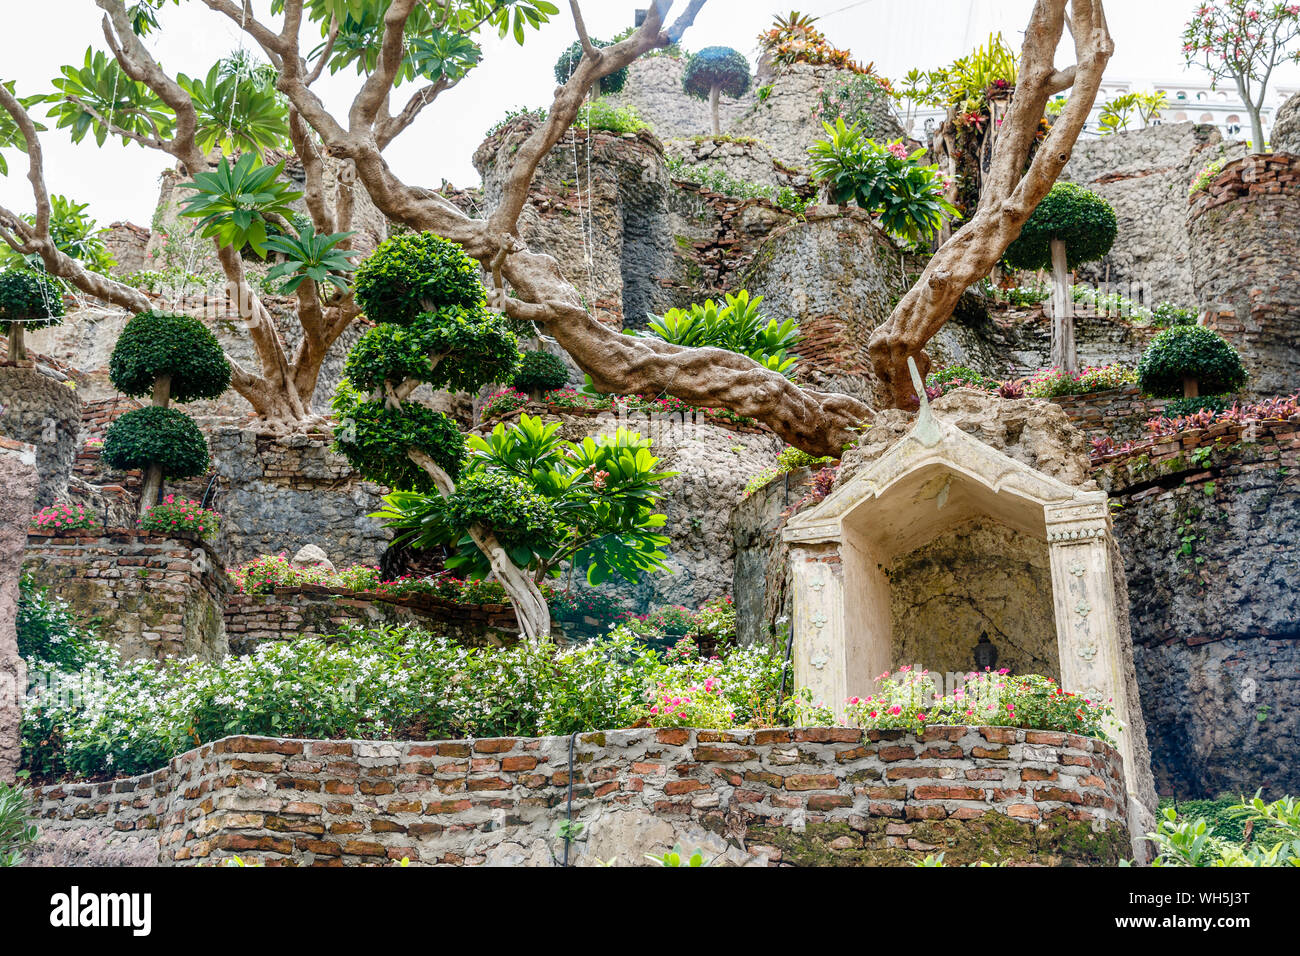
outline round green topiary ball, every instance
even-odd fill
[[[1177,397],[1183,394],[1184,378],[1197,378],[1199,391],[1207,395],[1220,395],[1236,392],[1245,384],[1248,374],[1237,351],[1219,334],[1203,326],[1177,326],[1164,330],[1154,337],[1138,364],[1138,383],[1145,393],[1158,397]]]
[[[690,95],[702,99],[708,98],[714,85],[718,86],[722,94],[732,98],[742,96],[750,88],[750,66],[744,55],[732,48],[721,46],[706,47],[691,56],[683,75],[683,90]]]
[[[217,398],[230,386],[231,368],[215,335],[199,319],[186,315],[150,311],[138,314],[127,323],[118,339],[110,360],[109,374],[113,385],[124,394],[137,397],[150,394],[159,375],[171,375],[170,397],[178,402]]]
[[[433,492],[438,489],[428,474],[408,457],[406,449],[416,449],[425,453],[454,480],[467,453],[465,438],[454,421],[444,414],[417,402],[405,402],[401,408],[389,408],[384,402],[369,400],[344,380],[336,392],[332,405],[338,424],[335,429],[335,448],[365,479],[385,485],[395,491]]]
[[[583,56],[583,52],[580,42],[575,41],[558,59],[554,71],[557,81],[562,84],[567,82],[576,70]],[[600,79],[599,90],[602,95],[618,94],[625,86],[629,75],[628,67],[623,67]],[[592,39],[592,44],[599,49],[613,45],[607,41]]]
[[[511,385],[523,391],[548,391],[561,388],[569,382],[568,369],[560,358],[550,352],[539,350],[521,352],[519,370],[515,373]]]
[[[381,324],[365,333],[348,354],[344,368],[346,377],[356,388],[368,393],[388,382],[400,383],[410,378],[426,383],[436,390],[475,391],[486,383],[511,381],[518,359],[518,342],[507,318],[481,307],[446,306],[419,315],[408,325]],[[435,365],[430,355],[439,357]]]
[[[460,245],[428,232],[397,235],[385,241],[361,263],[356,273],[355,287],[356,301],[373,322],[407,325],[423,312],[450,306],[458,306],[469,309],[481,308],[486,303],[486,293],[482,283],[478,264],[468,256]]]
[[[195,422],[183,412],[174,408],[148,406],[127,412],[112,422],[105,436],[102,457],[111,467],[122,470],[143,469],[153,463],[161,464],[165,479],[189,478],[206,473],[210,460],[206,440]]]
[[[59,324],[65,314],[65,310],[61,288],[56,281],[43,271],[21,267],[12,267],[0,273],[0,331],[8,332],[10,322],[21,322],[25,330],[37,329]]]
[[[1019,236],[1007,249],[1003,259],[1011,268],[1031,270],[1052,268],[1050,241],[1057,238],[1066,244],[1067,261],[1070,268],[1103,258],[1110,250],[1117,235],[1118,223],[1114,210],[1104,198],[1074,183],[1057,183],[1040,203],[1023,227]]]

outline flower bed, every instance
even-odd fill
[[[1300,393],[1285,397],[1277,397],[1247,404],[1234,403],[1230,408],[1218,411],[1208,408],[1190,415],[1169,418],[1162,415],[1151,418],[1145,423],[1150,439],[1117,443],[1107,436],[1092,440],[1091,459],[1094,465],[1111,460],[1183,447],[1197,448],[1204,442],[1214,442],[1241,437],[1248,431],[1262,429],[1276,433],[1276,426],[1300,424]]]

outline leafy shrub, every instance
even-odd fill
[[[209,663],[191,658],[158,665],[151,661],[109,663],[91,675],[62,675],[45,691],[28,698],[23,715],[24,764],[45,773],[130,774],[153,770],[184,749],[234,733],[334,739],[435,739],[521,735],[537,736],[633,726],[647,718],[656,688],[702,686],[711,679],[736,724],[780,725],[789,715],[778,691],[785,664],[779,652],[737,648],[716,659],[669,662],[625,633],[561,651],[548,641],[526,641],[507,649],[463,647],[446,638],[407,628],[344,631],[335,641],[300,639],[262,644],[254,654]]]
[[[47,588],[37,585],[30,575],[25,574],[20,577],[16,622],[17,644],[19,655],[31,664],[62,671],[76,671],[86,666],[93,658],[91,646],[94,636],[92,631],[77,620],[66,601],[50,594]]]
[[[110,358],[109,375],[113,386],[126,395],[137,397],[151,395],[158,377],[170,376],[170,398],[178,402],[217,398],[230,386],[231,368],[214,334],[197,319],[188,315],[150,311],[138,314],[128,321],[119,336]]]
[[[1151,865],[1161,867],[1292,867],[1300,865],[1300,799],[1288,796],[1266,803],[1257,792],[1251,800],[1188,801],[1175,806],[1162,807],[1156,830],[1147,835],[1154,841],[1159,852]]]
[[[856,125],[862,129],[864,135],[871,136],[875,130],[876,116],[889,111],[892,97],[887,83],[879,77],[869,74],[855,74],[848,77],[841,77],[824,85],[819,93],[818,104],[814,109],[814,115],[819,122],[832,124],[841,119],[849,126]]]
[[[1223,171],[1226,165],[1226,160],[1221,158],[1206,165],[1198,174],[1193,181],[1188,190],[1189,198],[1197,193],[1208,189],[1210,185]]]
[[[746,289],[734,294],[728,292],[722,305],[711,299],[702,304],[693,304],[685,309],[671,309],[662,316],[652,316],[644,334],[673,344],[694,347],[715,347],[745,355],[767,368],[792,378],[798,357],[788,351],[798,345],[800,338],[798,326],[792,318],[781,322],[767,318],[761,308],[763,296],[751,297]],[[627,334],[640,334],[627,329]]]
[[[483,306],[486,300],[478,266],[464,251],[460,245],[428,232],[398,234],[384,241],[357,269],[355,283],[356,300],[368,317],[377,322],[409,325],[422,313],[441,308],[458,306],[470,310]]]
[[[295,213],[291,204],[304,196],[284,182],[284,162],[269,166],[262,164],[258,150],[243,153],[233,166],[224,156],[215,170],[195,174],[192,180],[181,184],[181,188],[191,190],[193,194],[181,200],[182,216],[198,219],[203,238],[214,238],[220,246],[241,249],[248,245],[258,256],[265,258],[272,223],[280,219],[291,220]]]
[[[563,52],[555,64],[554,72],[557,82],[563,84],[567,82],[578,68],[584,54],[581,43],[577,40]],[[608,95],[619,93],[625,87],[629,74],[628,67],[622,67],[599,80],[599,89],[601,94]],[[607,41],[591,38],[592,45],[599,49],[613,45],[613,41]]]
[[[525,392],[555,390],[567,384],[569,376],[567,367],[559,357],[549,352],[540,350],[531,350],[521,353],[519,369],[514,373],[513,384],[515,388]]]
[[[516,107],[508,110],[504,116],[487,131],[485,138],[490,138],[520,119],[533,124],[542,122],[546,119],[548,114],[546,109],[540,108]]]
[[[119,470],[143,469],[154,463],[161,464],[164,478],[189,478],[206,472],[210,461],[206,440],[194,421],[178,409],[153,406],[130,410],[114,420],[105,436],[102,456],[105,462]]]
[[[1183,394],[1185,378],[1197,379],[1200,390],[1213,394],[1236,392],[1245,384],[1248,374],[1237,351],[1219,334],[1203,326],[1175,326],[1158,333],[1145,351],[1138,365],[1138,381],[1145,393],[1159,397],[1175,397]]]
[[[804,198],[790,186],[776,187],[770,184],[752,182],[732,176],[727,170],[715,164],[686,163],[680,157],[670,157],[666,164],[670,172],[675,178],[702,186],[706,190],[741,199],[760,198],[769,201],[780,208],[800,216],[815,202],[815,197]]]
[[[887,671],[877,679],[879,689],[867,698],[850,697],[846,711],[851,722],[866,729],[905,729],[916,733],[931,725],[989,725],[1069,732],[1107,740],[1106,723],[1114,717],[1110,703],[1087,700],[1079,695],[1063,691],[1052,679],[1035,675],[1011,676],[1004,670],[967,673],[963,686],[947,696],[936,696],[934,680],[928,673],[903,665],[894,676]]]
[[[57,283],[42,270],[16,266],[0,271],[0,330],[8,334],[11,322],[21,323],[25,331],[59,324],[65,314],[62,293]]]
[[[984,391],[996,391],[999,382],[965,366],[954,365],[928,375],[925,384],[928,397],[932,399],[958,388],[971,388]]]
[[[36,843],[38,830],[33,821],[33,807],[30,797],[24,787],[0,782],[0,867],[15,867],[21,864],[25,855]]]
[[[1004,259],[1012,268],[1029,270],[1051,268],[1050,241],[1059,240],[1065,243],[1068,264],[1070,268],[1102,258],[1109,252],[1118,231],[1118,220],[1111,205],[1100,196],[1076,184],[1058,182],[1043,199],[1023,226],[1019,236],[1007,249]]]
[[[743,54],[733,48],[721,46],[710,46],[690,55],[683,77],[683,89],[689,96],[707,100],[715,89],[720,93],[731,98],[738,98],[748,91],[751,79],[749,63]]]
[[[558,589],[548,596],[548,602],[554,617],[560,620],[574,620],[585,617],[609,621],[621,616],[624,612],[623,603],[615,596],[605,591],[597,589],[572,590],[568,589]]]
[[[809,147],[814,177],[825,184],[829,201],[836,204],[853,203],[870,213],[879,215],[881,225],[887,232],[913,243],[929,240],[938,233],[946,217],[957,216],[958,210],[944,196],[945,185],[936,165],[922,166],[919,161],[924,149],[909,153],[900,141],[884,146],[866,138],[858,125],[846,126],[841,118],[833,124],[822,124],[828,136]]]
[[[64,532],[80,530],[97,530],[103,526],[102,520],[94,513],[87,510],[83,504],[56,503],[40,510],[31,520],[32,530],[51,532]]]
[[[642,120],[633,106],[613,104],[602,97],[594,102],[586,104],[580,111],[573,125],[578,129],[602,130],[619,134],[632,133],[651,128],[649,124]]]
[[[160,503],[148,509],[140,520],[140,525],[144,530],[164,534],[179,531],[191,531],[206,539],[214,537],[219,529],[219,516],[215,511],[201,507],[200,502],[184,499],[177,499],[175,495],[169,494]]]

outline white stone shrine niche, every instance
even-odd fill
[[[940,673],[974,669],[971,653],[984,630],[1000,650],[999,666],[1055,677],[1064,689],[1113,704],[1119,724],[1111,730],[1124,761],[1134,848],[1154,823],[1155,799],[1130,647],[1127,651],[1127,607],[1118,608],[1106,493],[1074,487],[1016,460],[934,416],[925,401],[910,432],[856,472],[818,506],[792,518],[783,534],[790,547],[794,681],[842,717],[848,697],[872,694],[878,674],[906,664]]]

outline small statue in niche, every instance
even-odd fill
[[[995,668],[998,660],[999,653],[997,648],[990,640],[986,631],[981,633],[979,640],[972,651],[975,665],[975,670],[980,671]]]

